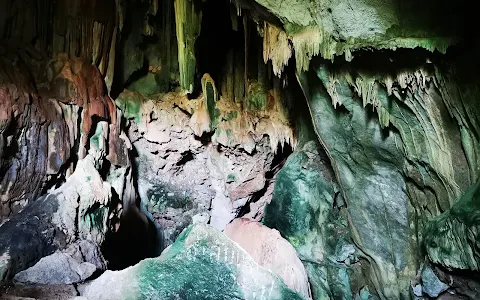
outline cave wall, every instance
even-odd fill
[[[406,299],[436,294],[428,290],[426,276],[442,279],[449,292],[475,299],[475,285],[478,267],[478,185],[480,170],[480,135],[476,43],[468,44],[469,21],[459,22],[469,6],[449,6],[447,2],[415,4],[411,1],[274,1],[270,0],[225,2],[220,0],[124,1],[67,1],[25,0],[0,3],[0,103],[0,225],[0,234],[14,237],[15,222],[27,221],[22,236],[37,236],[36,226],[46,233],[31,241],[42,246],[26,258],[10,254],[30,247],[0,243],[0,279],[8,279],[46,255],[84,238],[100,244],[113,235],[105,250],[117,268],[126,267],[143,258],[156,255],[180,236],[183,240],[190,229],[209,224],[221,231],[236,217],[249,217],[279,231],[295,248],[306,270],[314,299],[356,298]],[[139,222],[138,228],[154,227],[155,235],[138,235],[137,241],[151,239],[148,251],[136,253],[135,259],[127,260],[114,251],[138,232],[125,226],[134,218]],[[37,210],[46,216],[40,224],[30,216]],[[470,272],[466,277],[458,276],[459,269]],[[51,234],[59,230],[61,237]]]
[[[404,65],[411,70],[396,75],[375,75],[375,69],[369,66],[369,74],[361,74],[362,67],[357,66],[353,72],[352,64],[328,63],[316,59],[310,71],[300,75],[300,81],[306,95],[316,132],[330,158],[341,190],[348,207],[348,216],[353,240],[370,266],[370,279],[379,295],[388,298],[408,297],[408,286],[423,261],[426,246],[427,253],[445,253],[444,262],[434,259],[437,264],[447,264],[456,251],[440,251],[437,247],[451,249],[450,242],[424,244],[431,239],[428,220],[447,212],[467,189],[478,180],[478,168],[474,153],[478,147],[472,147],[477,141],[475,130],[464,136],[459,126],[460,120],[468,116],[451,110],[449,93],[444,90],[443,79],[453,71],[442,69],[442,63],[436,65],[426,58],[427,63]],[[475,103],[464,98],[462,105],[472,112],[477,108]],[[475,214],[475,205],[471,205],[471,213]],[[450,229],[464,227],[460,224]],[[468,248],[470,244],[466,242],[464,246]]]

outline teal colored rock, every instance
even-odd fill
[[[402,68],[392,65],[397,71],[386,71],[387,67],[364,65],[368,60],[357,59],[350,62],[331,63],[318,58],[312,61],[310,71],[299,74],[299,80],[307,100],[316,133],[320,142],[327,152],[333,168],[339,189],[347,206],[350,231],[355,244],[361,250],[357,253],[368,262],[365,275],[374,286],[370,291],[377,292],[381,298],[397,299],[409,297],[410,281],[416,274],[424,255],[424,243],[431,261],[450,268],[478,270],[478,211],[474,194],[471,190],[456,204],[461,195],[478,177],[478,118],[473,117],[478,108],[473,99],[478,98],[478,88],[469,80],[459,88],[454,88],[456,82],[448,68],[433,65],[426,56],[412,60]]]
[[[173,245],[165,250],[160,257],[147,259],[130,268],[116,272],[108,271],[85,288],[81,295],[89,299],[116,299],[190,299],[194,300],[207,299],[217,300],[246,299],[283,299],[288,300],[305,299],[285,286],[280,278],[257,264],[246,252],[222,233],[217,231],[209,225],[193,225],[184,230]]]
[[[427,294],[431,297],[437,297],[443,292],[448,289],[449,286],[444,283],[441,281],[439,279],[433,271],[429,266],[426,266],[422,271],[421,275],[422,283],[422,291]]]
[[[397,133],[384,131],[376,120],[367,114],[360,100],[345,80],[339,78],[335,83],[337,101],[342,104],[342,109],[335,109],[326,87],[330,75],[328,69],[317,65],[314,70],[300,75],[300,81],[308,102],[315,129],[319,139],[329,155],[338,183],[348,207],[348,217],[351,233],[356,245],[360,248],[370,266],[366,275],[373,284],[380,297],[392,299],[408,298],[409,280],[415,273],[416,267],[411,263],[415,258],[416,253],[412,251],[410,244],[410,232],[408,214],[408,198],[404,179],[400,169],[404,162],[401,140]]]
[[[350,283],[351,268],[345,262],[350,260],[355,251],[353,245],[347,243],[350,238],[346,220],[339,211],[344,209],[337,207],[335,187],[333,175],[326,155],[315,140],[308,140],[315,134],[309,134],[308,124],[302,124],[303,128],[299,131],[299,147],[290,155],[281,171],[277,174],[272,201],[265,207],[264,224],[279,231],[296,249],[306,269],[311,284],[313,299],[352,299],[352,289]]]
[[[457,269],[477,271],[480,270],[480,181],[465,192],[459,201],[454,204],[452,208],[441,215],[429,221],[425,230],[425,246],[430,260],[434,263],[439,264],[451,269]]]

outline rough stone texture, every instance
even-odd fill
[[[64,250],[56,252],[43,258],[33,266],[16,274],[13,282],[27,285],[31,284],[35,285],[52,284],[50,285],[71,284],[81,282],[87,279],[97,271],[102,271],[106,269],[106,263],[102,255],[98,246],[93,242],[85,240],[79,240],[74,243]]]
[[[123,153],[118,153],[119,148],[117,144],[124,141],[119,138],[120,132],[119,123],[117,123],[117,110],[114,103],[107,94],[107,92],[104,87],[104,81],[98,69],[94,66],[87,63],[83,60],[78,58],[70,59],[65,55],[60,55],[48,65],[47,72],[48,80],[50,85],[49,90],[59,101],[75,104],[82,108],[82,126],[81,131],[82,135],[78,155],[81,160],[86,154],[89,135],[96,129],[95,118],[110,122],[106,131],[110,131],[109,134],[108,146],[104,150],[109,156],[110,163],[122,165],[128,164],[127,156]],[[120,154],[117,158],[117,153]]]
[[[298,293],[306,298],[311,298],[309,283],[305,269],[301,262],[298,258],[295,249],[282,237],[278,231],[269,228],[259,223],[244,218],[240,218],[227,225],[223,233],[239,245],[260,265],[281,277],[289,288]]]
[[[292,155],[290,155],[281,171],[277,174],[272,201],[265,207],[264,224],[280,231],[283,236],[295,247],[306,269],[312,289],[313,299],[350,299],[360,291],[366,284],[362,274],[358,274],[359,266],[355,247],[350,244],[350,235],[345,216],[346,208],[341,196],[336,190],[335,179],[327,156],[315,140],[315,136],[308,122],[299,123],[299,145]],[[351,281],[357,282],[353,286],[349,285]]]
[[[439,296],[442,293],[447,290],[449,286],[442,282],[436,275],[430,267],[426,266],[422,271],[421,275],[422,283],[422,291],[428,295],[429,296],[434,298]]]
[[[379,68],[364,73],[362,65],[369,60],[357,60],[358,64],[328,64],[316,59],[313,71],[300,75],[300,82],[307,98],[316,132],[330,158],[340,188],[347,204],[351,233],[356,244],[371,265],[369,277],[380,297],[393,298],[408,297],[409,278],[413,278],[419,266],[422,243],[433,237],[424,235],[423,227],[427,219],[435,216],[448,209],[473,179],[477,178],[478,171],[475,148],[477,137],[462,133],[455,121],[468,118],[467,112],[461,110],[450,114],[454,97],[449,93],[450,89],[439,82],[443,82],[445,69],[421,58],[407,62],[400,60],[391,66],[399,71],[394,75],[385,73]],[[463,105],[475,111],[477,106],[466,96]]]
[[[410,298],[409,282],[418,271],[425,254],[455,279],[459,269],[469,271],[465,277],[478,276],[478,224],[475,192],[465,192],[480,176],[480,138],[478,60],[475,26],[467,28],[476,10],[465,1],[361,0],[258,0],[265,8],[249,0],[217,4],[224,12],[217,18],[214,2],[177,1],[6,0],[0,3],[0,185],[1,277],[9,278],[17,271],[77,238],[71,234],[102,241],[107,224],[113,232],[119,229],[119,213],[136,206],[135,184],[138,177],[142,210],[160,222],[168,245],[188,223],[210,223],[220,229],[250,204],[250,217],[260,219],[262,205],[274,197],[265,214],[265,223],[277,228],[296,248],[305,265],[317,298]],[[332,165],[335,181],[322,169],[327,161],[312,143],[306,144],[296,151],[274,188],[265,175],[278,144],[295,143],[280,92],[292,89],[293,70],[285,65],[295,65],[310,108],[310,114],[319,139]],[[95,198],[84,186],[72,187],[68,180],[82,166],[78,159],[94,157],[95,174]],[[150,96],[152,101],[130,95],[118,102],[120,113],[107,95],[113,81],[113,66],[118,67],[115,95],[125,86]],[[460,295],[478,299],[477,286],[464,278],[456,282],[439,278]],[[203,95],[191,100],[177,94],[154,95],[173,90],[179,84],[196,96],[201,82]],[[464,34],[471,56],[450,47],[458,34]],[[121,131],[126,124],[134,146]],[[129,165],[129,150],[136,154],[135,164]],[[431,54],[421,49],[399,49],[419,47],[440,52]],[[109,160],[103,164],[98,158],[105,154]],[[97,201],[81,203],[82,196]],[[336,63],[312,57],[319,55]],[[82,185],[89,175],[79,177]],[[265,193],[256,203],[248,203]],[[267,68],[262,61],[273,61]]]
[[[464,272],[453,273],[448,270],[444,269],[440,267],[436,267],[432,265],[432,268],[440,281],[446,284],[450,287],[447,291],[440,296],[439,299],[453,299],[462,297],[469,299],[478,299],[480,296],[480,281],[476,280],[473,274],[474,281],[472,278],[472,273],[462,271]],[[452,297],[450,298],[444,296],[446,296]]]
[[[32,267],[18,273],[14,276],[14,282],[22,284],[71,284],[81,282],[87,279],[97,271],[102,271],[106,269],[106,263],[97,245],[87,240],[79,240],[62,251],[58,251],[48,256],[44,257]]]
[[[81,295],[89,299],[136,299],[140,298],[161,299],[290,299],[306,299],[291,290],[283,283],[282,279],[260,266],[241,248],[223,234],[208,225],[194,225],[187,228],[170,248],[166,249],[160,258],[147,259],[130,268],[116,272],[108,271],[90,284],[83,288]]]
[[[43,60],[27,59],[28,67],[21,57],[13,55],[1,58],[0,71],[0,166],[0,223],[11,215],[19,212],[26,204],[35,200],[48,188],[60,185],[74,170],[76,159],[85,157],[89,143],[89,135],[95,133],[98,121],[108,122],[103,131],[104,136],[108,137],[104,151],[112,165],[128,166],[128,140],[121,131],[120,124],[117,120],[117,109],[104,88],[104,82],[97,68],[79,59],[69,59],[63,55],[51,61],[46,68],[47,77],[31,78],[30,73],[42,75],[45,67]]]
[[[71,284],[83,281],[89,278],[96,270],[96,266],[88,262],[80,263],[71,257],[63,253],[57,253],[44,257],[32,267],[16,274],[14,278],[14,282],[24,284]]]
[[[39,197],[50,176],[56,175],[69,158],[71,149],[78,134],[70,125],[78,123],[78,108],[74,106],[63,104],[53,100],[46,100],[39,97],[32,83],[27,76],[29,68],[19,60],[17,69],[14,69],[14,65],[18,58],[9,59],[2,57],[0,65],[0,217],[0,224],[9,216],[18,212],[28,203]]]
[[[171,244],[182,230],[191,223],[210,223],[221,230],[231,221],[255,193],[262,190],[266,183],[265,173],[269,170],[278,143],[294,142],[286,118],[278,112],[279,108],[273,108],[271,116],[260,119],[249,116],[241,116],[234,104],[222,99],[213,104],[214,117],[210,118],[203,97],[190,101],[180,94],[170,93],[157,100],[148,100],[138,93],[126,91],[117,99],[117,104],[130,121],[129,136],[136,151],[135,163],[138,169],[138,189],[144,211],[150,212],[162,228],[166,244]],[[206,128],[206,136],[211,135],[211,139],[194,135],[197,128]],[[205,110],[206,118],[198,117],[201,110]],[[205,131],[200,129],[199,135]]]
[[[278,33],[264,35],[264,61],[271,60],[277,75],[282,72],[283,66],[288,65],[289,58],[295,52],[295,60],[298,71],[308,70],[309,63],[313,56],[319,55],[326,59],[334,59],[335,56],[344,54],[347,61],[351,61],[355,54],[354,51],[365,48],[386,49],[412,48],[421,47],[431,51],[438,50],[445,53],[448,46],[457,42],[459,33],[463,30],[468,30],[469,22],[464,18],[468,13],[469,5],[452,5],[447,2],[440,3],[432,1],[425,1],[421,3],[410,0],[388,0],[384,1],[374,0],[318,0],[314,1],[296,0],[279,1],[275,0],[256,0],[280,19],[284,28],[265,23],[264,32],[273,31]],[[239,5],[248,7],[248,1],[238,0]]]
[[[370,278],[373,282],[377,291],[385,298],[393,298],[408,297],[409,277],[413,276],[416,268],[409,264],[413,254],[409,246],[408,201],[405,184],[401,173],[391,166],[402,165],[402,156],[395,142],[400,137],[394,137],[395,133],[382,134],[380,124],[373,122],[369,122],[362,105],[354,100],[356,96],[348,86],[337,84],[336,91],[341,103],[350,113],[345,113],[335,110],[327,91],[319,80],[326,73],[312,72],[312,76],[301,80],[310,108],[315,129],[322,143],[330,157],[344,197],[348,205],[348,212],[352,235],[354,240],[371,264]],[[313,81],[314,75],[317,81]]]
[[[23,286],[18,285],[16,286],[10,286],[0,289],[0,299],[5,300],[58,300],[75,299],[75,297],[78,293],[74,285],[45,285]]]
[[[1,255],[0,268],[0,281],[8,280],[16,273],[35,264],[40,258],[50,254],[58,248],[63,248],[68,244],[74,242],[76,238],[86,239],[98,244],[102,242],[108,229],[107,224],[111,193],[111,186],[102,180],[95,166],[100,167],[98,160],[91,153],[84,159],[78,161],[75,172],[68,178],[66,183],[56,190],[38,199],[26,207],[21,213],[14,216],[0,227],[0,251]]]
[[[441,215],[429,221],[426,226],[425,233],[425,244],[429,259],[434,263],[445,266],[450,269],[458,269],[476,271],[480,269],[479,237],[480,229],[480,181],[467,190],[465,194],[447,211]]]

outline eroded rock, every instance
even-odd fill
[[[306,299],[291,290],[284,284],[282,279],[256,263],[248,253],[224,235],[208,225],[193,225],[184,230],[173,245],[165,250],[159,258],[146,259],[134,266],[124,270],[115,272],[108,271],[88,285],[81,291],[81,295],[89,299],[135,299],[139,298],[164,299],[182,299],[192,297],[199,299],[295,299]]]
[[[44,257],[33,266],[16,274],[14,278],[14,283],[29,284],[51,284],[55,285],[62,284],[71,284],[81,282],[89,278],[97,271],[102,271],[106,268],[106,264],[97,245],[87,240],[80,240],[71,245],[63,251],[58,251],[48,256]]]
[[[425,244],[428,256],[433,263],[439,264],[450,269],[456,269],[476,271],[480,270],[480,254],[478,251],[479,244],[480,216],[480,181],[467,190],[463,196],[452,206],[452,208],[441,215],[429,221],[425,229]]]
[[[66,183],[56,190],[38,199],[26,207],[20,214],[16,215],[0,227],[0,250],[3,268],[1,281],[10,279],[18,272],[33,265],[41,258],[52,253],[57,249],[61,249],[73,242],[78,238],[89,240],[97,244],[103,242],[107,229],[107,220],[111,196],[111,186],[103,181],[95,166],[100,163],[90,154],[84,159],[78,161],[75,172],[68,178]]]
[[[340,195],[335,191],[336,185],[333,172],[327,155],[316,141],[311,139],[314,135],[307,123],[301,123],[300,132],[300,146],[290,155],[285,164],[276,177],[272,200],[266,207],[263,221],[265,225],[278,230],[295,248],[306,269],[311,286],[313,299],[320,299],[353,298],[360,288],[367,285],[362,276],[355,276],[355,270],[359,266],[351,266],[355,261],[355,248],[350,243],[350,236],[345,215],[345,208]],[[352,288],[350,284],[351,277],[358,277],[358,285]]]
[[[293,136],[286,117],[279,112],[279,107],[270,107],[271,114],[261,110],[255,114],[241,115],[237,106],[226,99],[219,99],[212,94],[208,106],[204,97],[189,101],[185,96],[174,93],[170,93],[157,100],[148,100],[138,93],[126,91],[117,100],[117,104],[131,122],[128,134],[133,146],[138,154],[135,159],[139,175],[138,188],[143,210],[151,213],[163,230],[166,245],[171,244],[179,233],[192,222],[209,222],[221,231],[236,216],[241,208],[249,202],[252,196],[266,186],[266,173],[270,168],[278,144],[293,143]],[[198,117],[203,108],[206,118]]]

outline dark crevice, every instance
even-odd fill
[[[239,211],[236,218],[240,218],[250,213],[250,203],[255,203],[264,196],[268,189],[270,185],[274,184],[276,175],[281,169],[284,165],[289,156],[294,152],[292,148],[287,142],[283,146],[279,143],[277,147],[277,150],[272,161],[270,169],[264,174],[266,179],[264,187],[260,190],[252,194],[249,200]]]
[[[284,143],[283,148],[279,143],[277,147],[277,150],[272,161],[271,167],[269,171],[266,172],[266,176],[267,180],[273,178],[281,169],[285,163],[287,159],[293,152],[293,150],[290,144],[286,143]]]
[[[176,166],[181,166],[185,164],[190,161],[194,160],[194,156],[192,152],[191,151],[187,151],[182,153],[182,157],[176,164]]]
[[[202,136],[196,136],[195,134],[194,138],[202,143],[202,145],[206,146],[211,143],[211,139],[215,132],[216,131],[211,131],[213,132],[204,132],[203,131]]]
[[[144,57],[143,64],[141,68],[133,72],[127,80],[124,85],[125,87],[129,87],[129,85],[135,82],[148,74],[149,70],[149,64],[148,60]]]
[[[191,113],[177,105],[178,104],[174,104],[174,106],[173,107],[178,109],[183,113],[189,117],[193,116],[192,115],[192,113]]]
[[[108,269],[113,270],[120,270],[136,264],[143,259],[151,257],[155,257],[159,255],[162,247],[159,243],[159,233],[154,223],[150,220],[136,207],[125,208],[120,219],[120,226],[118,232],[107,232],[105,240],[101,247],[103,255],[108,262]]]
[[[151,217],[144,214],[140,209],[140,201],[138,189],[138,170],[135,159],[140,155],[132,143],[132,148],[129,154],[132,162],[130,170],[134,189],[137,196],[134,203],[123,203],[123,210],[119,220],[120,225],[117,231],[109,230],[101,247],[102,253],[108,263],[108,269],[113,270],[120,270],[136,264],[140,261],[146,258],[159,256],[164,247],[161,233]],[[115,220],[110,220],[110,228],[117,221]],[[122,123],[126,124],[126,120],[122,117]],[[114,194],[112,193],[113,198],[119,196]],[[117,199],[118,204],[122,199]],[[110,209],[116,209],[113,205]]]

